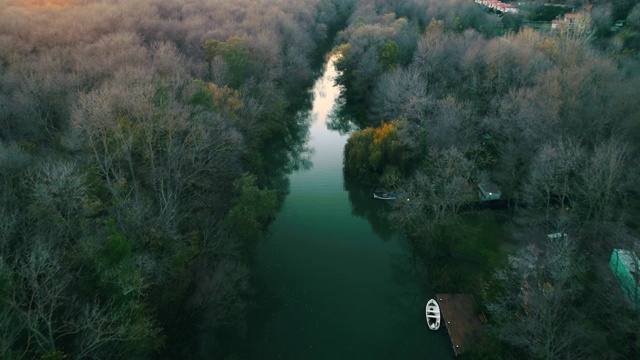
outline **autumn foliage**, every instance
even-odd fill
[[[377,181],[378,177],[382,176],[385,171],[391,171],[390,168],[403,169],[407,166],[403,161],[403,148],[398,138],[397,125],[393,122],[389,122],[376,127],[366,128],[351,135],[345,147],[344,151],[345,171],[351,175],[358,177],[366,181],[371,182]]]

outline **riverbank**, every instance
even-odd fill
[[[329,65],[314,87],[313,108],[309,115],[309,141],[304,145],[309,151],[309,167],[295,171],[289,176],[290,190],[263,244],[258,250],[254,267],[259,291],[250,319],[246,337],[235,345],[241,359],[267,359],[386,358],[423,358],[432,355],[442,359],[453,358],[445,332],[428,332],[424,318],[424,304],[434,293],[425,281],[424,268],[411,260],[414,256],[403,237],[389,227],[388,223],[370,223],[371,218],[363,219],[355,209],[380,207],[371,195],[360,197],[353,194],[367,192],[355,183],[347,186],[342,168],[343,148],[348,136],[327,127],[340,89],[333,80],[338,73]]]

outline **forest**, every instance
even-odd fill
[[[252,255],[287,194],[287,175],[306,164],[301,152],[307,129],[296,116],[309,107],[308,92],[328,52],[337,55],[345,112],[330,125],[351,134],[343,153],[345,174],[367,184],[381,184],[411,200],[396,203],[388,214],[422,257],[436,290],[472,293],[488,318],[486,342],[469,356],[483,359],[506,358],[551,359],[569,358],[630,359],[640,355],[640,329],[636,307],[625,298],[608,264],[613,248],[640,250],[638,238],[640,151],[640,4],[632,0],[584,1],[556,1],[581,13],[576,23],[551,32],[525,26],[539,15],[497,16],[469,0],[267,0],[0,0],[0,359],[125,359],[234,358],[225,348],[223,337],[243,337],[251,294]],[[477,184],[484,182],[498,183],[504,197],[496,207],[478,203]],[[549,242],[549,233],[562,233],[563,241]],[[533,9],[544,9],[542,2],[530,1]]]
[[[210,341],[216,331],[242,332],[249,287],[250,256],[286,191],[286,173],[299,165],[295,150],[304,131],[293,114],[305,106],[306,89],[311,85],[333,28],[344,22],[351,4],[340,1],[182,1],[172,0],[130,1],[24,1],[2,0],[0,6],[0,300],[0,357],[4,359],[107,359],[223,357],[223,353],[199,354],[204,336]],[[264,151],[270,146],[278,151]]]
[[[340,82],[345,88],[345,101],[361,130],[352,134],[344,150],[346,173],[372,185],[380,185],[400,195],[390,216],[392,221],[408,235],[430,270],[429,276],[437,291],[475,294],[477,309],[488,317],[487,342],[476,348],[471,358],[559,359],[564,358],[637,358],[640,342],[636,303],[627,300],[608,265],[613,249],[638,250],[638,146],[640,67],[637,51],[639,5],[632,1],[602,2],[582,9],[574,23],[543,32],[526,26],[504,32],[511,22],[463,2],[452,1],[446,12],[427,1],[405,1],[396,3],[370,2],[357,8],[348,27],[338,34]],[[497,183],[503,200],[482,204],[478,196],[478,183]],[[608,31],[617,19],[627,19],[623,31]],[[337,120],[336,129],[345,126]]]

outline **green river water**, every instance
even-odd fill
[[[307,146],[313,150],[311,168],[294,172],[290,177],[290,191],[265,240],[259,247],[254,270],[256,275],[258,303],[250,315],[246,337],[239,357],[245,359],[452,359],[453,353],[444,326],[438,331],[429,331],[426,326],[424,308],[427,301],[435,295],[429,286],[425,272],[401,234],[394,233],[382,215],[388,204],[372,198],[371,190],[344,178],[342,167],[342,152],[348,136],[328,129],[327,122],[339,92],[332,79],[337,74],[330,64],[313,89],[314,100],[310,118],[310,134]]]

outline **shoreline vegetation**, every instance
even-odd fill
[[[344,87],[343,105],[330,126],[348,131],[350,119],[358,125],[344,149],[345,176],[381,186],[409,200],[394,202],[388,219],[405,233],[429,269],[429,280],[437,291],[472,293],[478,302],[476,311],[487,314],[487,343],[470,354],[471,358],[635,358],[640,351],[640,329],[637,309],[626,299],[607,263],[614,247],[640,252],[638,237],[640,113],[640,5],[630,1],[593,1],[588,10],[575,1],[558,1],[582,14],[577,24],[566,24],[553,32],[527,28],[522,17],[539,18],[542,11],[499,17],[468,0],[403,0],[391,2],[368,0],[233,1],[221,0],[76,0],[0,0],[0,305],[0,357],[4,359],[41,359],[88,358],[117,359],[234,358],[223,339],[244,336],[246,311],[254,291],[250,282],[252,254],[288,191],[287,174],[306,165],[303,149],[308,128],[295,116],[310,107],[308,92],[326,53],[340,54],[338,84]],[[499,207],[478,200],[477,184],[489,181],[499,185],[504,198]],[[213,353],[199,353],[204,342]],[[568,234],[560,240],[547,234]]]
[[[579,13],[573,23],[566,22],[553,32],[536,30],[518,25],[505,33],[505,25],[522,24],[522,18],[540,14],[524,13],[515,23],[512,15],[500,16],[454,0],[444,13],[428,1],[407,1],[378,7],[360,3],[346,29],[339,33],[335,52],[340,54],[338,83],[344,87],[345,112],[352,115],[360,129],[351,135],[344,150],[345,175],[402,195],[389,212],[390,222],[406,234],[429,269],[429,281],[436,292],[473,294],[477,302],[475,311],[487,315],[486,343],[471,351],[471,358],[630,358],[640,350],[638,319],[633,302],[628,302],[608,264],[613,248],[639,250],[637,218],[637,165],[638,141],[636,137],[638,103],[633,99],[639,88],[637,46],[627,40],[638,36],[638,26],[624,29],[626,36],[607,31],[619,17],[634,19],[640,6],[594,4],[586,8],[575,7]],[[502,200],[481,201],[477,185],[487,182],[500,185]]]
[[[267,5],[250,1],[100,1],[5,1],[0,8],[0,212],[0,357],[4,359],[54,359],[73,358],[130,359],[225,358],[231,355],[224,347],[224,334],[242,335],[252,289],[250,282],[252,253],[287,192],[287,173],[304,164],[300,151],[307,130],[294,115],[310,106],[307,92],[319,70],[318,62],[350,12],[351,1],[270,1]],[[210,353],[199,353],[205,342]]]

